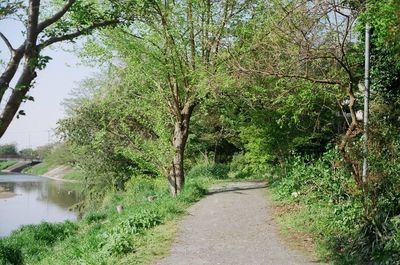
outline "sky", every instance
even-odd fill
[[[22,116],[18,119],[15,117],[8,129],[0,140],[0,144],[16,143],[19,150],[26,148],[33,148],[54,142],[58,139],[54,134],[54,130],[57,125],[57,121],[65,116],[64,110],[61,104],[62,100],[68,97],[72,89],[78,87],[80,81],[94,74],[95,70],[86,66],[81,65],[76,54],[65,51],[72,48],[68,45],[64,45],[44,50],[43,54],[53,58],[48,64],[46,68],[38,72],[38,76],[34,85],[29,94],[34,97],[34,102],[30,101],[22,104],[20,110],[25,110],[26,116]],[[0,22],[0,30],[10,41],[14,47],[18,47],[22,42],[22,35],[21,33],[22,25],[18,22],[10,20],[4,20]],[[4,61],[9,60],[9,53],[7,48],[0,38],[0,58]],[[3,101],[1,106],[4,106]]]

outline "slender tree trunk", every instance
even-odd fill
[[[13,119],[30,88],[33,80],[36,78],[36,74],[35,70],[37,66],[37,59],[39,54],[39,50],[37,47],[38,27],[40,0],[30,0],[29,2],[27,26],[26,39],[23,45],[18,50],[12,51],[12,57],[5,71],[2,75],[0,81],[0,95],[3,96],[5,91],[16,72],[19,64],[23,57],[25,58],[24,64],[22,72],[10,97],[8,100],[0,117],[0,138],[2,137]]]
[[[34,59],[27,59],[19,79],[18,80],[14,90],[9,98],[5,107],[0,117],[0,139],[7,129],[18,110],[21,104],[28,92],[33,81],[36,77],[36,73],[31,65],[34,63]]]
[[[349,97],[349,108],[351,115],[351,122],[345,134],[342,138],[341,144],[339,145],[339,149],[345,162],[351,166],[352,173],[355,180],[357,184],[361,187],[362,183],[360,167],[360,163],[357,159],[353,159],[347,149],[353,139],[359,135],[363,131],[359,128],[356,116],[355,106],[356,102],[356,98],[353,91],[353,84],[349,83],[347,90],[347,93]]]
[[[9,85],[12,79],[16,73],[19,65],[24,55],[24,45],[17,50],[13,51],[12,56],[0,78],[0,101],[1,101],[4,95],[4,94],[9,87]]]
[[[189,125],[191,116],[195,105],[191,103],[186,103],[184,107],[181,112],[181,114],[178,118],[175,123],[174,134],[172,141],[174,151],[174,155],[171,163],[171,167],[169,171],[168,178],[170,185],[170,189],[173,196],[175,196],[180,193],[184,186],[185,180],[184,168],[183,164],[184,158],[184,153],[189,133]]]

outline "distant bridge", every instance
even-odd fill
[[[33,156],[29,156],[13,155],[9,155],[5,156],[0,156],[0,161],[10,160],[21,161],[31,161],[42,162],[42,159],[38,157]]]
[[[33,166],[42,162],[42,160],[41,159],[37,157],[25,156],[2,156],[1,158],[0,156],[0,161],[13,160],[18,162],[15,164],[1,171],[4,172],[8,173],[11,172],[20,172],[25,168],[31,166]]]

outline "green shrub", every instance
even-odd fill
[[[107,218],[107,214],[103,212],[95,211],[91,211],[85,214],[83,219],[88,223],[93,223],[101,221]]]
[[[40,244],[47,245],[51,245],[58,241],[62,240],[76,232],[77,227],[75,223],[67,221],[63,223],[57,223],[53,224],[44,222],[38,225],[29,225],[23,226],[19,231],[18,229],[16,233],[21,235],[26,238],[32,239],[36,242]]]
[[[44,222],[37,225],[26,225],[11,233],[11,235],[3,239],[3,245],[4,246],[3,252],[8,253],[15,253],[15,260],[21,260],[19,256],[21,252],[24,260],[28,262],[40,260],[42,256],[46,254],[50,248],[57,242],[64,240],[77,232],[77,225],[69,221],[65,221],[67,222],[52,224]],[[19,264],[14,262],[13,264]]]
[[[18,162],[15,160],[2,160],[4,161],[0,161],[0,170],[2,170],[14,165],[15,164]]]
[[[336,149],[327,152],[320,158],[294,156],[288,161],[278,177],[272,178],[270,182],[273,193],[277,199],[289,202],[295,202],[303,206],[301,211],[293,215],[291,220],[294,226],[302,227],[314,235],[318,242],[326,258],[336,264],[396,264],[400,259],[400,187],[400,180],[399,176],[400,166],[392,160],[382,161],[382,157],[370,157],[370,179],[367,193],[358,186],[351,175],[347,173],[345,168],[338,169],[335,165],[341,161]],[[379,179],[375,173],[374,172],[380,172]]]
[[[214,164],[200,164],[196,165],[188,172],[187,177],[188,179],[193,178],[201,178],[199,177],[214,179],[226,179],[228,178],[229,168],[227,165],[223,164],[216,163]]]
[[[23,258],[22,254],[21,249],[14,245],[10,245],[6,244],[0,239],[0,264],[5,265],[20,265],[24,264]]]
[[[117,231],[115,231],[111,233],[105,233],[104,235],[104,239],[105,243],[102,247],[102,250],[104,254],[109,255],[118,255],[125,254],[134,250],[134,249],[131,242],[129,238],[129,234]]]
[[[17,144],[2,144],[4,145],[0,145],[0,156],[14,156],[18,155],[18,151],[16,145]]]
[[[184,202],[188,203],[192,203],[197,201],[201,199],[207,192],[207,190],[203,184],[198,180],[194,180],[187,183],[184,190],[178,195],[178,199],[182,200]]]
[[[129,217],[125,220],[119,224],[118,229],[128,234],[134,234],[142,232],[144,230],[149,229],[157,225],[162,223],[162,216],[157,212],[151,209],[146,209],[146,208],[140,210],[134,214],[135,215]]]
[[[43,223],[39,225],[31,225],[25,226],[0,242],[4,242],[4,247],[0,246],[1,251],[9,254],[1,254],[0,264],[16,264],[14,260],[10,263],[8,259],[21,257],[24,262],[19,264],[56,264],[64,265],[93,264],[132,264],[131,259],[138,254],[140,260],[145,255],[146,259],[155,254],[146,252],[152,242],[147,239],[157,240],[160,236],[161,231],[146,233],[151,229],[172,219],[183,213],[186,207],[192,202],[199,200],[206,193],[205,184],[208,180],[202,179],[188,179],[184,191],[175,198],[169,194],[168,185],[164,178],[152,179],[139,178],[132,179],[127,183],[125,192],[119,191],[110,192],[104,199],[103,203],[97,207],[92,206],[84,216],[82,220],[75,223],[67,222],[59,224],[53,224]],[[123,205],[124,209],[121,214],[116,211],[116,205]],[[151,200],[147,196],[153,196]],[[127,259],[130,262],[124,263]]]
[[[125,186],[126,194],[124,202],[127,204],[130,203],[136,203],[142,201],[147,201],[148,197],[153,196],[160,196],[169,193],[168,187],[166,179],[162,178],[157,178],[155,179],[147,177],[134,177],[127,182]]]
[[[166,220],[171,219],[184,212],[184,204],[174,198],[166,196],[159,200],[158,200],[154,203],[154,207],[156,208],[158,213]]]
[[[44,174],[49,171],[52,167],[52,166],[49,162],[45,161],[41,163],[36,165],[25,168],[22,172],[25,173],[35,175],[39,175],[39,176]]]

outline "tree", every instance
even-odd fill
[[[232,45],[232,29],[251,13],[252,1],[236,1],[231,0],[219,1],[201,1],[188,0],[184,1],[153,1],[143,6],[142,11],[133,27],[125,28],[122,33],[112,32],[105,39],[106,45],[103,50],[108,52],[113,51],[117,54],[118,62],[123,64],[127,69],[133,64],[138,65],[136,70],[141,73],[141,83],[146,83],[163,101],[163,106],[157,106],[161,108],[166,107],[172,121],[172,135],[171,140],[173,157],[166,166],[166,170],[172,193],[175,195],[182,190],[185,180],[183,164],[185,149],[189,133],[189,127],[194,109],[204,100],[214,94],[218,94],[226,81],[223,76],[224,62],[227,48]]]
[[[26,28],[24,32],[24,41],[16,49],[4,34],[0,32],[0,36],[6,45],[10,54],[10,58],[3,71],[0,77],[0,102],[5,105],[0,116],[0,137],[4,134],[19,108],[24,101],[34,99],[28,93],[37,75],[37,71],[43,69],[51,58],[47,56],[43,55],[43,50],[53,44],[68,41],[72,41],[81,36],[90,34],[96,29],[113,26],[123,22],[126,13],[122,12],[124,5],[130,3],[109,1],[103,2],[101,7],[96,1],[68,0],[60,8],[57,1],[49,3],[45,8],[41,8],[41,0],[29,0],[26,7],[24,1],[7,1],[0,6],[0,19],[12,18],[17,19],[21,18]],[[7,98],[5,95],[7,90],[11,90],[11,95]],[[20,110],[17,115],[25,115],[24,111]],[[9,85],[15,80],[15,85],[13,88]]]
[[[91,199],[96,199],[111,189],[123,189],[126,181],[134,177],[152,177],[163,174],[163,167],[166,163],[165,158],[169,153],[169,134],[165,132],[169,119],[163,108],[154,106],[162,106],[159,96],[147,86],[136,83],[134,78],[138,73],[132,74],[136,67],[132,66],[128,68],[111,70],[101,78],[94,81],[87,81],[81,84],[82,91],[88,86],[90,90],[95,83],[97,90],[85,95],[75,94],[75,98],[68,100],[69,116],[59,123],[59,132],[65,136],[66,143],[76,158],[76,165],[85,172],[87,190]]]
[[[3,145],[0,145],[0,156],[16,156],[18,155],[18,151],[16,145],[14,144],[7,144]]]
[[[34,150],[31,148],[27,148],[20,150],[19,153],[22,157],[33,158],[38,158],[38,154],[36,150]]]
[[[241,40],[235,56],[234,64],[238,74],[246,74],[267,77],[274,77],[290,84],[294,81],[300,84],[305,82],[317,89],[325,89],[334,95],[333,99],[337,105],[337,112],[343,114],[343,119],[346,123],[346,132],[342,137],[339,147],[345,161],[350,165],[355,179],[361,186],[361,169],[358,157],[350,150],[353,142],[362,132],[357,119],[357,87],[362,77],[362,51],[358,49],[354,33],[355,23],[363,6],[352,2],[343,5],[337,1],[271,1],[260,11],[240,34]],[[292,94],[293,87],[288,86],[285,93]],[[256,28],[263,28],[258,33],[254,34]],[[344,101],[343,92],[347,95],[348,99]],[[325,102],[320,102],[321,109]]]
[[[174,155],[169,168],[168,178],[172,193],[176,194],[180,192],[184,185],[185,179],[183,163],[185,149],[189,133],[190,122],[194,108],[208,95],[221,88],[218,78],[223,56],[223,50],[229,47],[232,43],[230,39],[232,28],[239,21],[245,18],[245,12],[249,12],[250,1],[195,1],[190,0],[179,3],[166,1],[164,5],[161,1],[155,3],[152,7],[152,19],[146,24],[161,42],[157,52],[161,59],[164,67],[162,81],[155,82],[157,87],[166,95],[165,100],[174,119],[174,128],[172,142]]]

